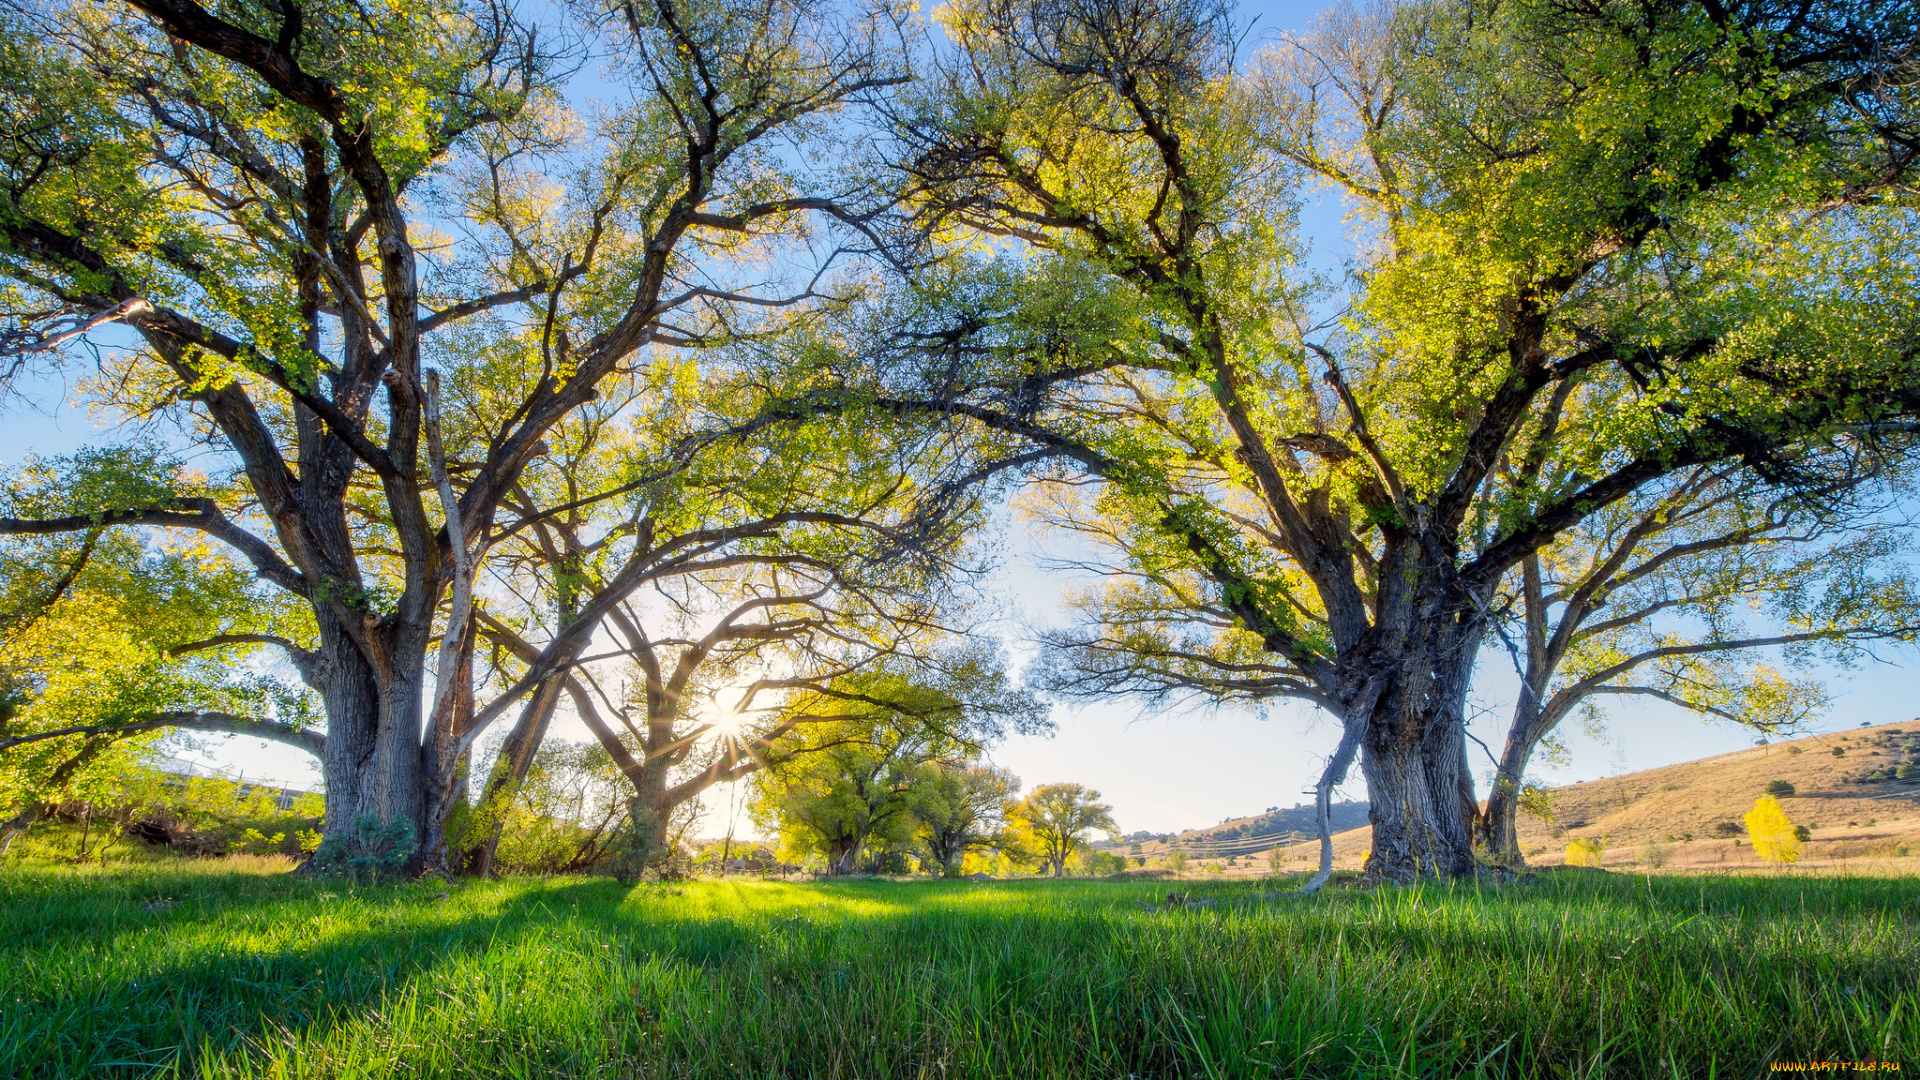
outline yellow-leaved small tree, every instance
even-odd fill
[[[1764,795],[1757,800],[1753,809],[1744,815],[1744,821],[1754,848],[1760,856],[1770,862],[1785,865],[1796,862],[1801,855],[1802,843],[1779,801],[1773,795]]]
[[[1568,846],[1565,858],[1566,865],[1597,867],[1601,865],[1607,841],[1604,836],[1573,840]]]

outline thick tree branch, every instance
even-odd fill
[[[257,737],[279,742],[305,751],[318,758],[324,753],[325,737],[323,733],[283,723],[243,717],[216,711],[163,711],[118,724],[79,725],[0,740],[0,752],[46,740],[76,735],[126,737],[164,728],[174,728]]]
[[[127,525],[193,529],[207,533],[234,548],[254,566],[261,576],[298,595],[305,596],[309,593],[308,581],[265,542],[228,519],[212,498],[185,497],[160,505],[46,519],[0,518],[0,535],[43,535],[90,530],[104,526]]]

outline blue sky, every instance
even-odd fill
[[[1069,779],[1102,790],[1124,830],[1175,830],[1301,802],[1338,737],[1337,723],[1309,706],[1284,703],[1269,708],[1266,720],[1242,709],[1146,709],[1117,701],[1056,709],[1057,733],[1050,738],[1015,737],[992,756],[1031,785]],[[1710,724],[1670,706],[1628,699],[1609,702],[1610,732],[1605,740],[1569,729],[1573,765],[1538,775],[1549,782],[1572,782],[1735,750],[1752,743],[1752,733],[1724,723]],[[1068,579],[1042,566],[1047,551],[1064,551],[1065,539],[1025,533],[1005,515],[1001,562],[990,587],[1008,600],[1000,628],[1017,660],[1031,631],[1062,618],[1057,596]],[[28,452],[51,455],[123,437],[125,432],[100,430],[84,412],[63,403],[67,388],[58,377],[31,382],[0,414],[0,467],[17,463]],[[1900,662],[1829,673],[1836,705],[1816,730],[1910,719],[1915,712],[1912,654]],[[318,780],[311,762],[296,751],[257,740],[207,738],[186,756],[243,772],[250,777],[307,787]],[[1515,681],[1503,651],[1484,650],[1471,731],[1496,749],[1504,737]],[[1342,210],[1335,195],[1322,194],[1305,207],[1302,224],[1316,240],[1316,261],[1330,268],[1339,266]],[[1319,4],[1268,4],[1244,7],[1243,16],[1258,16],[1249,45],[1274,32],[1304,27]],[[709,795],[710,816],[699,832],[721,833],[730,793],[723,788]],[[553,736],[585,741],[589,735],[568,716],[556,722]],[[1484,777],[1491,769],[1485,754],[1472,747],[1474,770]],[[1363,798],[1365,787],[1355,776],[1346,793]]]

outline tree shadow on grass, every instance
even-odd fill
[[[443,899],[432,884],[373,886],[336,880],[201,873],[96,878],[85,896],[63,896],[64,903],[10,904],[3,924],[17,928],[0,950],[0,1075],[87,1075],[168,1065],[203,1049],[263,1043],[296,1032],[324,1038],[331,1029],[368,1018],[398,991],[453,962],[494,954],[497,966],[514,971],[550,942],[619,937],[622,887],[598,879],[456,887]]]
[[[912,883],[859,882],[790,886],[627,886],[597,878],[390,885],[210,872],[43,875],[38,881],[10,879],[0,889],[11,928],[0,951],[0,1076],[165,1072],[207,1051],[242,1053],[273,1043],[326,1043],[336,1031],[378,1023],[408,992],[494,991],[521,1004],[548,994],[590,1026],[595,1012],[658,1013],[699,997],[734,994],[741,968],[774,992],[844,992],[863,979],[860,943],[895,957],[920,952],[930,965],[953,962],[923,950],[914,929],[942,905]],[[591,984],[570,998],[554,985],[582,979]],[[442,986],[449,970],[467,977],[465,984]]]

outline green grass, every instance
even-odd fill
[[[1254,902],[1252,885],[1193,884],[1223,902],[1212,910],[1144,912],[1136,903],[1167,886],[1097,882],[779,884],[735,882],[624,887],[604,879],[558,879],[463,883],[368,887],[185,862],[103,870],[12,868],[0,874],[0,1076],[868,1077],[1755,1076],[1774,1058],[1901,1059],[1920,1069],[1920,891],[1911,880],[1634,877],[1573,872],[1541,875],[1529,884],[1334,891],[1306,901]]]

